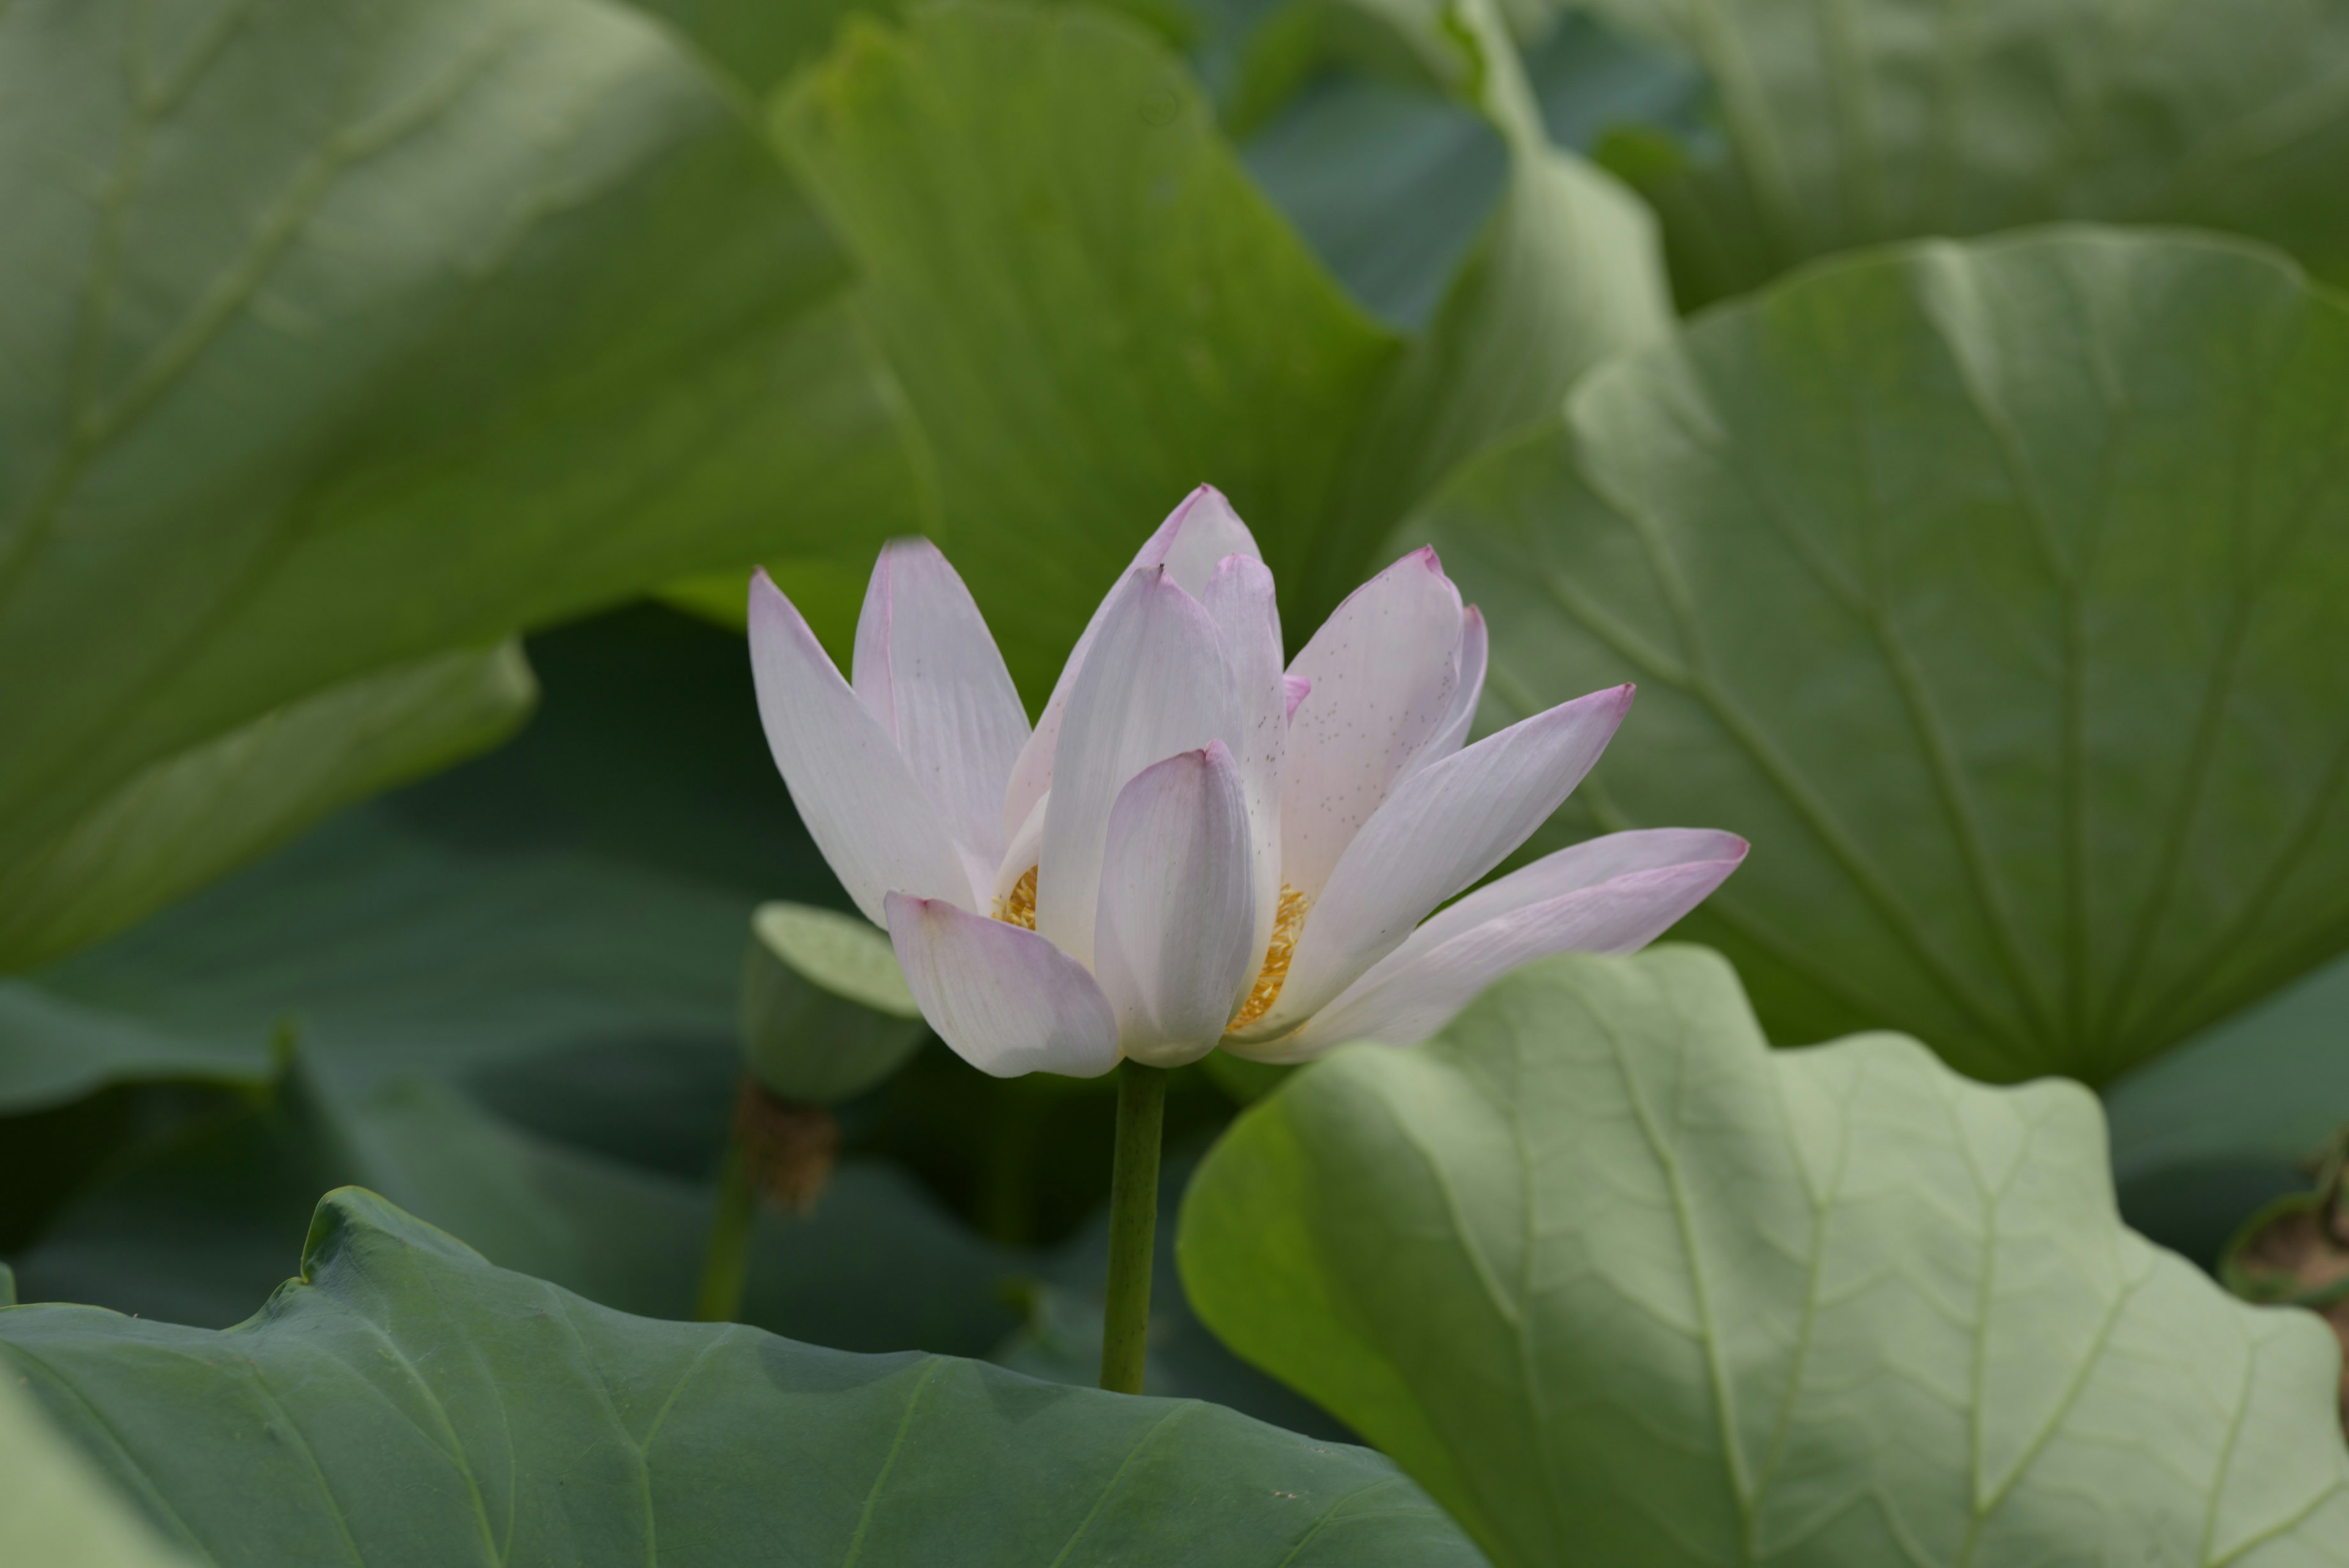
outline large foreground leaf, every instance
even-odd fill
[[[342,0],[291,6],[24,0],[0,16],[0,875],[16,875],[78,816],[153,767],[333,684],[574,610],[687,570],[761,557],[812,561],[811,610],[836,629],[856,604],[827,563],[855,558],[914,514],[897,416],[846,307],[847,264],[753,129],[657,26],[596,0]]]
[[[70,1449],[14,1379],[0,1379],[0,1560],[46,1568],[180,1568],[187,1560],[164,1547],[119,1493],[98,1478],[86,1459]]]
[[[1903,1027],[1975,1075],[2011,1079],[2055,1070],[2100,1083],[2330,957],[2349,941],[2349,814],[2335,809],[2349,767],[2349,312],[2273,254],[2225,242],[2072,229],[1963,246],[1936,244],[1847,261],[1703,320],[1672,346],[1617,359],[1583,382],[1553,428],[1476,462],[1423,521],[1494,630],[1490,697],[1504,712],[1529,711],[1627,678],[1640,683],[1639,708],[1572,810],[1576,827],[1702,823],[1746,834],[1757,851],[1691,926],[1736,958],[1775,1039],[1794,1043],[1871,1025]]]
[[[1800,261],[1839,249],[1903,238],[1971,234],[2057,219],[2190,223],[2233,230],[2287,246],[2326,278],[2349,281],[2349,208],[2339,196],[2349,139],[2349,6],[2339,0],[2230,0],[2226,4],[2116,4],[2106,0],[1582,0],[1595,11],[1688,49],[1713,78],[1721,133],[1684,151],[1624,143],[1620,161],[1662,212],[1683,306],[1746,291]]]
[[[2349,1563],[2349,1466],[2333,1405],[2339,1350],[2313,1316],[2239,1304],[2188,1264],[2123,1230],[2115,1214],[2095,1099],[2073,1084],[1990,1089],[1957,1077],[1911,1040],[1878,1034],[1796,1052],[1768,1049],[1726,963],[1702,950],[1669,947],[1633,960],[1568,956],[1519,972],[1417,1052],[1359,1048],[1299,1075],[1246,1114],[1203,1167],[1186,1205],[1179,1255],[1195,1305],[1227,1343],[1327,1406],[1419,1477],[1501,1564],[1969,1564],[2085,1562],[2279,1566]]]
[[[85,1308],[21,1307],[0,1312],[0,1359],[170,1535],[218,1561],[418,1563],[730,1565],[781,1553],[824,1563],[1283,1565],[1474,1564],[1475,1550],[1419,1491],[1374,1454],[1316,1445],[1211,1406],[1142,1399],[1043,1385],[976,1364],[914,1355],[868,1357],[802,1345],[739,1327],[657,1322],[600,1309],[540,1282],[492,1268],[460,1244],[366,1193],[346,1189],[321,1204],[296,1281],[245,1324],[222,1334],[176,1328]]]

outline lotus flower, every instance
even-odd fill
[[[775,760],[812,836],[860,910],[888,931],[908,984],[932,1026],[958,1054],[988,1074],[1101,1075],[1124,1058],[1171,1067],[1221,1047],[1266,1062],[1300,1061],[1354,1039],[1405,1045],[1426,1038],[1505,970],[1562,950],[1631,951],[1675,923],[1736,867],[1747,846],[1728,833],[1677,828],[1616,833],[1552,854],[1454,902],[1550,815],[1596,762],[1632,702],[1630,685],[1583,696],[1464,746],[1485,673],[1486,630],[1426,548],[1402,558],[1349,597],[1284,670],[1273,580],[1248,531],[1218,492],[1203,486],[1154,533],[1081,634],[1033,731],[977,605],[938,549],[916,538],[886,545],[871,578],[845,681],[789,602],[761,572],[750,590],[750,635],[760,710]]]

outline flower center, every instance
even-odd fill
[[[995,899],[992,913],[994,919],[1033,931],[1036,928],[1036,905],[1039,867],[1031,867],[1019,878],[1008,896]]]
[[[1245,1002],[1227,1025],[1228,1030],[1241,1029],[1258,1021],[1271,1010],[1284,984],[1302,927],[1313,901],[1299,890],[1284,883],[1278,900],[1275,929],[1270,939],[1262,968]]]

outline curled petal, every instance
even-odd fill
[[[1119,1059],[1115,1019],[1098,984],[1083,967],[1029,929],[964,911],[945,901],[892,893],[885,901],[886,924],[904,976],[926,1021],[956,1053],[985,1073],[1004,1078],[1038,1071],[1088,1078],[1107,1072]]]
[[[1121,791],[1110,815],[1098,908],[1093,971],[1115,1014],[1123,1054],[1153,1065],[1174,1066],[1196,1059],[1216,1047],[1261,950],[1252,940],[1252,850],[1242,780],[1231,754],[1220,742],[1168,758],[1144,770]]]
[[[1215,626],[1205,609],[1159,567],[1133,572],[1112,599],[1093,647],[1071,691],[1043,829],[1037,907],[1037,930],[1083,963],[1092,961],[1097,900],[1110,814],[1121,790],[1143,769],[1168,756],[1221,740],[1229,749],[1239,732],[1238,695]]]
[[[856,693],[895,739],[914,776],[930,796],[978,881],[992,875],[1006,848],[1002,803],[1012,768],[1030,733],[1025,713],[1002,659],[969,592],[941,553],[926,539],[891,540],[876,562],[857,628],[852,683]]]
[[[1138,569],[1164,566],[1174,581],[1195,597],[1202,596],[1217,564],[1234,554],[1258,560],[1261,554],[1252,535],[1223,494],[1211,485],[1202,485],[1185,496],[1141,548],[1119,582]],[[1051,784],[1057,742],[1071,688],[1095,639],[1118,587],[1113,585],[1072,649],[1030,736],[1017,760],[1002,806],[1006,831],[1014,831]]]
[[[1347,846],[1446,726],[1454,707],[1463,620],[1460,598],[1431,548],[1405,556],[1354,592],[1314,635],[1288,669],[1310,686],[1290,722],[1281,807],[1283,877],[1302,893],[1317,899]]]
[[[1692,910],[1738,867],[1747,846],[1735,836],[1684,829],[1610,836],[1649,842],[1613,849],[1654,851],[1654,855],[1603,852],[1560,865],[1551,864],[1609,843],[1605,838],[1547,857],[1473,896],[1503,895],[1476,912],[1466,898],[1430,921],[1292,1033],[1244,1052],[1263,1060],[1290,1062],[1309,1059],[1351,1040],[1410,1045],[1430,1037],[1501,974],[1526,963],[1569,950],[1623,954],[1646,946]],[[1594,882],[1584,878],[1600,869],[1612,873]]]
[[[749,598],[749,638],[760,713],[772,755],[812,838],[861,912],[879,925],[885,922],[883,897],[894,889],[966,905],[975,902],[974,881],[930,795],[923,790],[888,731],[843,680],[796,610],[761,570],[753,576]]]
[[[1285,984],[1271,1012],[1251,1033],[1257,1039],[1286,1031],[1325,1004],[1379,960],[1394,950],[1429,912],[1485,874],[1553,813],[1599,757],[1630,704],[1632,688],[1625,686],[1578,698],[1506,729],[1408,778],[1353,840],[1305,923]]]

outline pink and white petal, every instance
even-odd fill
[[[1627,685],[1574,700],[1502,731],[1405,780],[1353,840],[1307,918],[1285,983],[1270,1013],[1249,1033],[1265,1039],[1302,1021],[1402,943],[1430,911],[1483,877],[1554,812],[1600,756],[1630,706],[1633,689]]]
[[[761,570],[753,576],[748,604],[749,640],[761,718],[775,761],[811,836],[858,909],[877,925],[885,923],[883,897],[894,889],[969,906],[977,899],[973,880],[940,815],[887,732],[841,676],[796,610]]]
[[[1412,773],[1456,753],[1464,745],[1474,722],[1486,673],[1488,644],[1485,622],[1477,606],[1464,607],[1457,661],[1458,680],[1445,721],[1433,738],[1411,762]]]
[[[1020,880],[1030,871],[1040,867],[1044,821],[1048,814],[1050,793],[1038,800],[1026,820],[1012,836],[995,877],[992,888],[992,898],[986,911],[990,913],[1009,898]]]
[[[1523,964],[1569,950],[1615,954],[1634,951],[1652,941],[1694,909],[1734,870],[1742,857],[1637,870],[1516,909],[1426,943],[1414,939],[1380,962],[1295,1032],[1250,1053],[1261,1060],[1288,1062],[1308,1059],[1350,1041],[1413,1045],[1437,1032],[1493,981]]]
[[[1092,970],[1116,1019],[1123,1054],[1154,1066],[1179,1066],[1214,1049],[1242,996],[1262,947],[1252,944],[1252,850],[1244,786],[1231,753],[1220,742],[1163,760],[1139,774],[1119,794],[1110,815],[1100,887]]]
[[[989,877],[1004,854],[1007,833],[1001,806],[1013,766],[1030,733],[1026,716],[1004,661],[971,595],[943,555],[926,539],[891,540],[876,563],[857,627],[854,689],[896,741],[916,778],[931,796],[978,881]]]
[[[1443,729],[1454,705],[1463,619],[1460,599],[1432,549],[1422,549],[1397,562],[1355,591],[1316,632],[1288,669],[1311,685],[1290,721],[1282,799],[1282,874],[1287,883],[1317,898],[1348,845]]]
[[[1216,566],[1229,555],[1261,559],[1257,542],[1221,493],[1211,485],[1201,485],[1184,498],[1141,548],[1118,582],[1136,570],[1164,566],[1175,582],[1195,597],[1202,596]],[[1006,828],[1012,831],[1050,785],[1057,742],[1070,690],[1117,590],[1113,584],[1075,645],[1014,768],[1003,806]]]
[[[1127,783],[1154,762],[1219,741],[1231,747],[1240,728],[1238,694],[1215,625],[1202,606],[1172,580],[1162,566],[1132,572],[1113,597],[1092,648],[1071,691],[1055,765],[1040,852],[1037,930],[1083,963],[1092,962],[1102,857],[1112,807]]]
[[[1447,906],[1415,929],[1402,945],[1381,964],[1402,961],[1405,954],[1440,942],[1494,918],[1636,872],[1668,869],[1687,865],[1724,865],[1733,868],[1747,855],[1747,841],[1736,835],[1714,829],[1657,828],[1630,830],[1599,836],[1552,853],[1481,888]]]
[[[1216,625],[1237,683],[1241,727],[1235,751],[1246,800],[1254,870],[1253,953],[1261,957],[1272,937],[1282,878],[1279,857],[1279,801],[1288,714],[1288,688],[1281,666],[1283,649],[1272,575],[1260,561],[1237,555],[1224,558],[1207,583],[1202,604]]]
[[[962,910],[945,901],[891,893],[885,903],[886,923],[901,971],[926,1021],[955,1052],[981,1071],[1003,1078],[1040,1071],[1079,1077],[1099,1076],[1119,1061],[1115,1018],[1099,986],[1082,966],[1029,929]]]
[[[1312,690],[1312,682],[1307,678],[1293,674],[1284,674],[1283,680],[1286,701],[1285,717],[1293,720],[1296,710]]]

